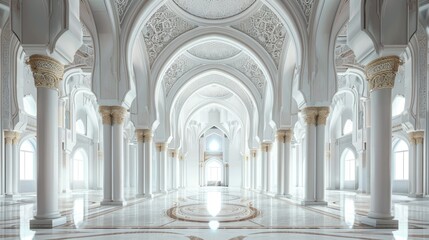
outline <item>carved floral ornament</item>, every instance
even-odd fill
[[[8,144],[14,144],[14,145],[18,144],[18,143],[20,139],[20,133],[15,131],[6,131],[4,133],[4,137],[7,145]]]
[[[301,112],[304,119],[307,125],[326,125],[326,120],[329,114],[329,107],[306,107],[308,108],[304,108]]]
[[[410,142],[413,144],[421,144],[423,143],[424,135],[424,131],[412,131],[414,132],[410,132],[408,133],[410,140]]]
[[[28,63],[31,68],[35,82],[35,86],[38,87],[49,88],[53,89],[58,90],[60,79],[61,81],[63,76],[64,70],[64,65],[52,58],[47,56],[35,54],[29,57]]]
[[[106,125],[119,124],[123,124],[126,116],[127,111],[124,107],[118,106],[99,106],[99,111],[102,116],[102,123]]]
[[[389,88],[394,88],[394,82],[398,68],[402,63],[398,56],[388,56],[386,57],[382,57],[375,60],[369,63],[365,68],[367,79],[369,84],[370,92],[378,89]]]

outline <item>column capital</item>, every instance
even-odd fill
[[[252,149],[251,148],[250,153],[252,157],[256,157],[257,151],[257,149]]]
[[[267,152],[271,151],[272,145],[273,144],[268,142],[266,143],[262,143],[261,145],[261,149],[263,152]]]
[[[109,106],[99,106],[99,113],[101,114],[102,118],[102,123],[105,125],[110,125],[112,124],[111,107]]]
[[[394,88],[394,82],[398,68],[402,63],[398,56],[385,56],[387,57],[382,57],[374,60],[365,66],[365,70],[370,91],[386,88]]]
[[[10,131],[6,130],[5,132],[4,130],[4,136],[6,144],[12,144],[13,141],[15,137],[15,133],[14,131]]]
[[[139,142],[144,142],[144,129],[136,129],[135,132],[136,138],[138,143]]]
[[[318,107],[318,114],[317,121],[317,125],[326,125],[326,120],[328,116],[330,111],[329,107]]]
[[[166,150],[167,144],[168,143],[162,142],[158,143],[156,143],[156,147],[159,152],[162,152]]]
[[[408,133],[410,140],[411,143],[414,144],[421,144],[423,143],[424,135],[424,131],[422,130],[418,130],[416,131],[412,131]]]
[[[301,110],[302,115],[307,125],[316,125],[316,123],[318,112],[318,108],[316,107],[306,107]]]
[[[20,133],[15,131],[14,134],[15,135],[12,141],[12,145],[13,144],[15,145],[19,143],[21,136],[21,134]]]
[[[63,76],[64,70],[64,65],[58,61],[50,57],[43,55],[36,54],[30,56],[28,62],[31,68],[35,82],[35,86],[38,88],[40,87],[53,89],[58,90],[59,86],[59,83]]]
[[[285,141],[286,143],[290,143],[292,139],[294,133],[292,129],[286,129],[285,132],[286,133],[285,136]]]
[[[144,142],[148,142],[152,140],[153,134],[152,130],[148,129],[144,129],[143,132]]]
[[[285,142],[286,130],[282,129],[281,129],[277,130],[277,132],[276,137],[278,142],[282,142],[283,143]]]
[[[127,109],[121,106],[111,106],[112,123],[115,124],[123,124],[126,116],[127,110]]]

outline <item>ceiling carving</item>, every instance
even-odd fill
[[[161,51],[171,42],[180,35],[188,31],[197,27],[197,26],[186,21],[179,17],[165,5],[163,5],[153,14],[149,20],[145,25],[142,31],[143,36],[145,41],[147,52],[149,60],[151,66]]]
[[[206,98],[225,99],[230,98],[233,94],[227,89],[223,87],[216,84],[211,84],[211,85],[201,88],[197,93],[201,96]]]
[[[211,42],[206,42],[198,45],[188,50],[189,53],[194,56],[200,58],[210,60],[221,60],[233,57],[234,56],[241,52],[241,50],[226,43],[225,43],[218,41],[209,41]]]
[[[198,65],[200,64],[183,55],[182,55],[176,59],[173,63],[167,70],[164,76],[163,80],[165,92],[165,95],[168,96],[171,89],[175,82],[182,76],[187,72]]]
[[[248,77],[256,87],[259,93],[260,93],[260,97],[263,98],[264,93],[266,84],[266,78],[259,66],[251,57],[245,54],[243,54],[237,59],[236,59],[228,64],[229,65],[235,68],[242,73]]]
[[[232,17],[241,13],[246,10],[256,2],[256,0],[173,0],[173,2],[183,10],[189,14],[200,18],[212,20],[218,20],[227,18]]]
[[[265,90],[266,84],[266,78],[263,72],[257,63],[248,55],[244,53],[240,53],[240,55],[232,59],[229,59],[218,63],[221,64],[225,64],[236,69],[250,79],[252,83],[256,88],[260,94],[260,98],[263,98]],[[195,61],[186,56],[182,54],[182,55],[175,60],[167,70],[163,78],[163,83],[166,97],[168,96],[172,88],[176,82],[178,80],[186,73],[192,69],[205,63],[201,62]]]
[[[267,6],[263,5],[259,10],[255,12],[252,16],[236,25],[233,25],[232,27],[248,35],[262,45],[266,51],[270,54],[277,66],[278,65],[283,48],[284,43],[287,42],[288,37],[287,30],[275,13],[270,10]]]
[[[127,11],[129,6],[132,1],[130,0],[115,0],[115,4],[118,14],[120,22],[122,23],[124,17],[126,12]]]
[[[297,1],[300,6],[302,10],[304,15],[307,22],[307,24],[311,15],[313,6],[314,4],[314,0],[297,0]]]

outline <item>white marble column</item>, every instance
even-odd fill
[[[316,188],[315,184],[316,178],[316,143],[317,141],[316,122],[318,111],[316,107],[307,107],[302,110],[302,115],[306,123],[304,145],[305,143],[306,154],[304,157],[304,174],[305,172],[304,181],[304,199],[302,202],[303,205],[307,205],[316,202],[315,190]]]
[[[127,204],[124,197],[124,141],[123,126],[127,111],[124,107],[118,106],[111,106],[112,122],[112,200],[111,205],[118,205],[123,206]]]
[[[180,183],[179,187],[182,188],[186,187],[185,186],[185,163],[183,157],[180,153],[179,151],[178,154],[178,158],[180,169],[180,175],[179,173],[180,179]]]
[[[137,197],[142,197],[144,196],[145,182],[145,164],[144,159],[145,161],[144,144],[144,130],[142,129],[136,129],[135,134],[136,134],[137,142],[137,182],[136,187],[137,185]]]
[[[419,197],[417,198],[423,197],[423,183],[424,179],[423,174],[423,147],[424,131],[420,130],[421,131],[414,131],[409,133],[411,146],[409,153],[410,154],[409,161],[409,170],[410,168],[409,176],[409,180],[411,188],[409,192],[411,197]]]
[[[290,157],[291,141],[293,136],[293,132],[291,129],[287,129],[286,131],[285,129],[285,140],[283,154],[284,159],[283,164],[283,185],[282,194],[287,197],[290,197],[290,182],[291,178],[290,171]]]
[[[103,129],[103,157],[104,161],[103,166],[103,199],[100,205],[109,205],[113,198],[112,197],[112,150],[111,152],[112,146],[112,119],[110,106],[100,106],[99,111],[102,117]]]
[[[145,129],[144,131],[143,129],[144,145],[144,196],[148,198],[152,198],[153,196],[152,183],[152,173],[153,169],[152,160],[153,162],[152,155],[152,151],[153,139],[152,141],[153,134],[151,130],[149,129]]]
[[[62,177],[63,181],[62,182],[63,184],[62,189],[63,193],[67,193],[70,192],[70,155],[71,153],[67,150],[62,149],[62,171],[63,175]]]
[[[173,172],[171,177],[172,179],[172,185],[171,185],[173,189],[178,189],[179,187],[179,180],[180,182],[179,173],[179,163],[178,152],[177,150],[173,150],[172,152],[171,150],[171,159],[172,165],[171,165],[173,170],[171,171]]]
[[[325,168],[324,164],[325,160],[325,132],[326,120],[328,116],[329,112],[329,107],[318,107],[317,125],[316,130],[317,137],[316,148],[316,190],[315,194],[317,205],[323,205],[328,204],[324,200],[324,193],[325,189],[324,184],[325,179],[324,174]]]
[[[399,57],[395,56],[389,56],[376,59],[370,63],[365,68],[370,91],[371,105],[371,195],[370,210],[367,217],[361,220],[362,223],[376,227],[397,227],[398,223],[397,220],[393,220],[393,216],[391,212],[391,197],[392,193],[391,178],[391,142],[392,132],[391,114],[392,110],[391,106],[391,90],[393,87],[396,74],[400,61]]]
[[[13,140],[15,137],[15,132],[11,131],[6,131],[4,132],[5,144],[5,177],[6,175],[5,182],[5,196],[9,197],[13,197],[13,151],[12,144]]]
[[[252,183],[252,189],[255,190],[256,190],[258,186],[257,181],[257,151],[256,149],[252,149],[251,152],[252,163],[253,163],[252,171],[251,175],[252,175],[251,179]]]
[[[125,188],[130,187],[130,149],[130,141],[128,137],[127,136],[124,140],[124,178],[124,186]]]
[[[66,218],[60,215],[58,207],[58,107],[58,87],[64,71],[64,66],[56,60],[50,57],[42,55],[31,55],[29,61],[37,90],[37,185],[37,212],[33,220],[30,220],[30,228],[51,228],[66,223]]]
[[[272,145],[271,143],[263,143],[262,146],[261,151],[262,149],[262,162],[265,163],[264,166],[264,179],[263,177],[264,182],[263,189],[265,193],[267,193],[271,191],[271,158],[270,154]]]
[[[18,132],[14,132],[15,134],[15,136],[12,141],[12,155],[13,161],[12,159],[13,173],[13,195],[19,195],[19,188],[20,174],[19,165],[20,157],[19,146],[18,146],[20,139],[20,133]]]
[[[168,193],[167,186],[167,161],[168,161],[167,156],[167,150],[166,152],[167,143],[157,143],[156,146],[157,150],[159,153],[159,161],[160,165],[159,166],[159,170],[160,188],[160,192],[163,193]]]
[[[277,136],[276,134],[277,140],[277,196],[281,196],[283,191],[284,177],[285,177],[284,172],[284,148],[286,131],[282,129],[277,131]]]

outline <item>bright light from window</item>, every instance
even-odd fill
[[[35,150],[33,146],[29,141],[26,141],[22,143],[20,150],[20,179],[23,180],[34,180],[34,173],[33,175],[34,167],[34,156]]]
[[[394,117],[400,115],[404,112],[405,108],[405,98],[403,96],[399,95],[397,95],[392,103],[392,117]]]
[[[80,150],[74,154],[73,165],[73,180],[76,181],[83,181],[84,179],[84,157]]]
[[[353,130],[353,122],[350,119],[346,120],[346,121],[344,125],[343,131],[343,135],[351,134]]]
[[[84,124],[82,120],[80,118],[76,123],[76,131],[78,134],[85,135],[86,133],[85,125]]]
[[[345,172],[344,177],[345,175],[345,181],[355,181],[355,156],[352,151],[351,151],[347,149],[346,152],[344,168],[345,166]]]
[[[220,146],[218,142],[219,141],[214,140],[210,142],[209,149],[211,151],[218,151],[220,150]]]
[[[409,176],[409,152],[407,144],[403,141],[401,139],[396,145],[394,150],[395,162],[394,169],[395,167],[395,180],[408,180]]]
[[[31,95],[26,95],[25,97],[24,95],[23,102],[24,112],[31,116],[36,116],[37,114],[37,106],[34,97]]]

